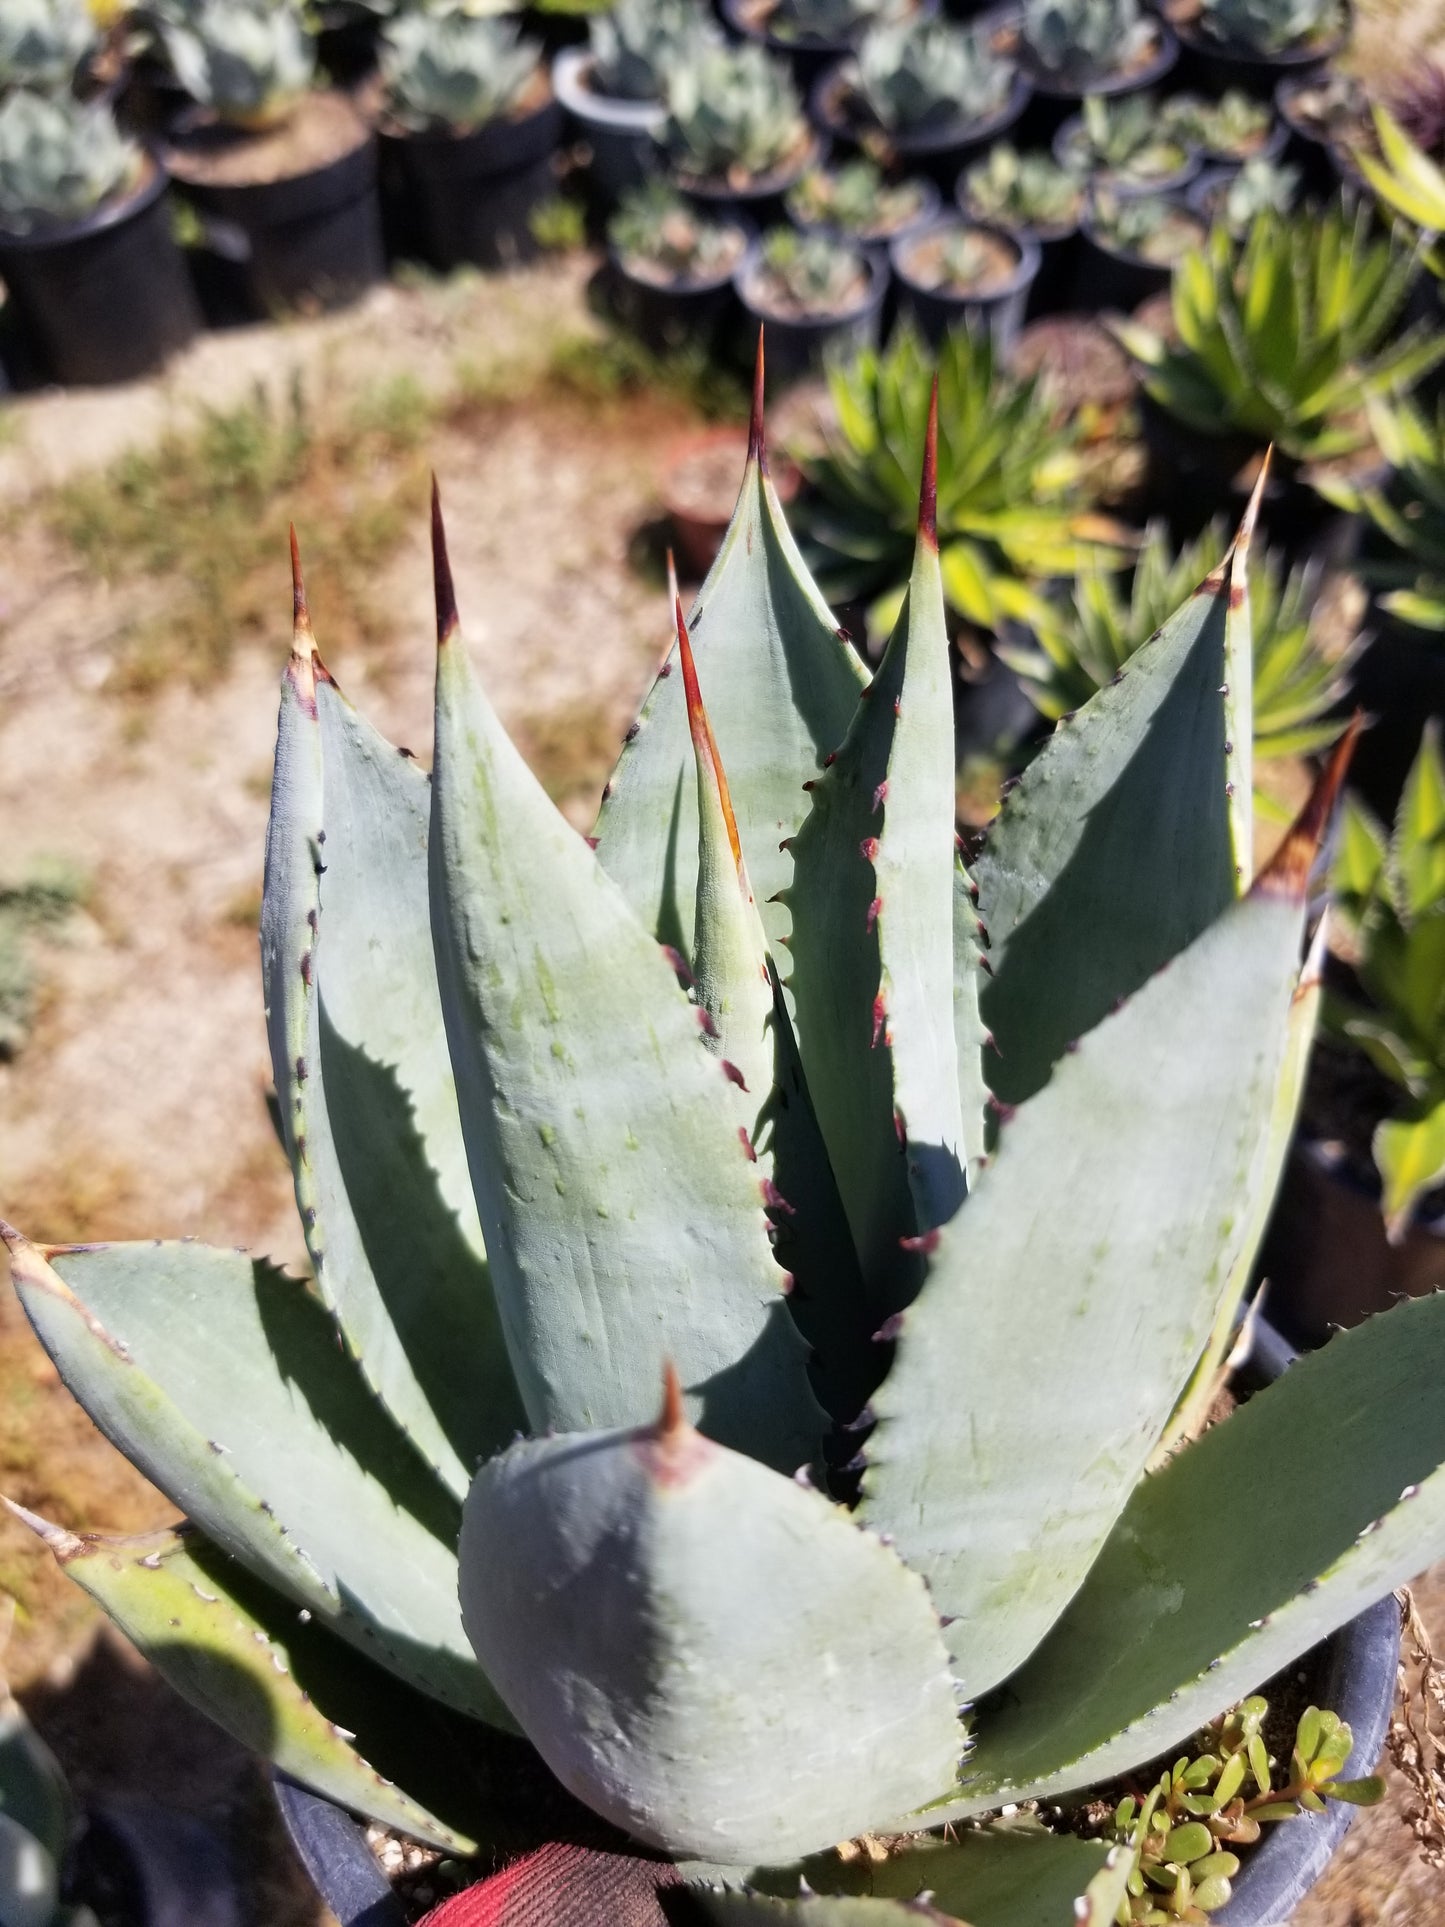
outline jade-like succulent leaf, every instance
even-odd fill
[[[707,1440],[686,1422],[672,1377],[662,1420],[654,1428],[521,1442],[481,1469],[466,1503],[461,1543],[461,1603],[468,1635],[523,1730],[565,1786],[635,1837],[671,1851],[731,1865],[784,1861],[864,1830],[899,1808],[897,1791],[951,1783],[963,1742],[937,1619],[921,1580],[819,1493]]]
[[[477,1461],[506,1442],[524,1422],[493,1303],[447,1055],[431,940],[426,851],[430,800],[426,776],[368,725],[344,698],[315,655],[298,574],[296,641],[283,681],[262,920],[262,955],[275,1080],[301,1215],[317,1283],[377,1396],[460,1500]]]
[[[181,1695],[242,1744],[339,1804],[445,1851],[466,1854],[474,1840],[404,1791],[403,1785],[432,1792],[443,1812],[466,1802],[465,1764],[450,1735],[449,1715],[355,1652],[192,1530],[163,1531],[123,1538],[71,1534],[16,1507],[15,1512],[44,1538],[65,1573],[83,1587]]]
[[[942,1804],[930,1822],[1005,1801],[1098,1783],[1168,1750],[1297,1656],[1445,1553],[1445,1294],[1406,1302],[1332,1338],[1140,1484],[1084,1585],[1051,1634],[980,1723],[980,1741],[966,1768],[966,1799]]]
[[[930,435],[924,486],[925,506],[905,608],[844,743],[812,788],[812,808],[793,842],[794,878],[785,896],[793,915],[791,988],[803,1066],[880,1323],[907,1302],[916,1284],[917,1264],[899,1243],[952,1218],[965,1194],[967,1153],[961,1116],[955,1021],[954,895],[959,869],[954,826],[954,761],[950,666],[933,525]]]
[[[895,1362],[872,1406],[881,1423],[869,1444],[864,1515],[929,1582],[948,1629],[958,1679],[970,1698],[998,1683],[1028,1656],[1083,1579],[1130,1494],[1204,1345],[1242,1244],[1281,1067],[1286,1015],[1297,980],[1303,902],[1264,886],[1231,909],[1062,1059],[1045,1088],[1004,1124],[997,1152],[961,1215],[940,1233],[920,1296],[903,1317]],[[1208,1048],[1181,1049],[1189,1035],[1207,1036]]]
[[[1039,1089],[1066,1048],[1209,925],[1238,894],[1229,805],[1225,691],[1228,557],[1188,602],[1072,720],[1062,722],[1008,796],[971,868],[990,945],[980,1002],[983,1021],[998,1045],[985,1064],[995,1092],[1005,1103],[1019,1103]]]
[[[470,1166],[509,1352],[532,1427],[575,1430],[640,1421],[653,1405],[665,1355],[673,1357],[708,1434],[789,1472],[815,1456],[824,1419],[807,1383],[806,1346],[786,1310],[783,1275],[773,1258],[744,1097],[706,1048],[701,1026],[666,957],[586,843],[562,818],[506,735],[473,674],[455,617],[438,520],[439,637],[431,863],[439,978]]]
[[[404,1437],[392,1427],[338,1343],[330,1319],[305,1284],[243,1254],[185,1242],[100,1245],[53,1253],[53,1266],[37,1248],[17,1239],[11,1249],[12,1276],[26,1313],[69,1388],[104,1433],[225,1551],[415,1685],[462,1710],[510,1724],[465,1642],[456,1601],[456,1506]]]
[[[790,930],[786,909],[768,901],[790,881],[792,865],[778,844],[796,831],[808,805],[802,787],[844,738],[868,673],[840,632],[793,542],[767,470],[762,438],[760,351],[754,403],[752,445],[731,526],[691,614],[690,629],[713,728],[728,776],[743,850],[772,943]],[[697,843],[696,799],[685,701],[674,654],[663,667],[615,769],[596,825],[598,857],[650,931],[684,951],[692,927]]]

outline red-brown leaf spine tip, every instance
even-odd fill
[[[689,1428],[677,1369],[671,1357],[663,1360],[663,1392],[662,1405],[656,1428],[656,1434],[659,1442],[677,1441]]]
[[[449,560],[437,478],[433,472],[431,488],[431,529],[438,644],[443,646],[456,633],[459,623],[453,582]]]
[[[919,538],[937,552],[937,441],[938,419],[938,377],[935,371],[931,389],[921,476],[918,527]]]
[[[693,653],[680,599],[675,593],[673,605],[690,731],[695,753],[701,766],[710,776],[717,793],[735,863],[742,873],[742,849],[728,784],[711,726],[702,698]]]
[[[1357,710],[1343,736],[1339,739],[1302,810],[1272,857],[1255,878],[1250,893],[1303,901],[1318,851],[1329,824],[1364,722],[1363,712]]]
[[[761,472],[767,473],[767,461],[764,420],[765,365],[764,348],[764,329],[760,323],[757,341],[749,429],[748,462],[756,462]]]
[[[28,1242],[17,1229],[4,1220],[0,1218],[0,1239],[5,1245],[9,1251],[13,1252]]]
[[[295,523],[289,525],[289,539],[293,595],[293,631],[296,638],[310,640],[312,633]]]

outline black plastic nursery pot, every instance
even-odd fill
[[[790,207],[788,214],[790,224],[803,234],[820,235],[840,244],[853,247],[884,268],[888,267],[889,249],[895,241],[909,238],[938,219],[941,205],[941,196],[935,184],[925,177],[917,177],[909,183],[919,191],[919,204],[914,214],[886,234],[863,236],[849,232],[827,222],[812,222],[802,219]]]
[[[808,99],[808,113],[815,126],[826,133],[840,158],[866,154],[888,170],[930,178],[943,192],[950,192],[961,168],[1019,122],[1029,104],[1031,89],[1025,76],[1015,73],[1005,100],[989,114],[920,131],[890,133],[851,105],[847,60],[827,68],[816,80]]]
[[[0,231],[0,274],[7,286],[17,331],[16,375],[30,362],[36,378],[71,384],[105,384],[137,379],[154,372],[196,335],[202,321],[185,265],[172,233],[165,172],[150,161],[143,181],[133,192],[110,201],[83,219],[19,235]]]
[[[756,343],[759,325],[765,328],[768,375],[782,386],[820,372],[827,355],[875,345],[879,337],[883,305],[889,283],[888,267],[873,257],[859,255],[867,271],[867,289],[852,309],[836,314],[813,316],[782,315],[762,304],[755,288],[760,255],[754,248],[732,277],[736,295],[745,317],[744,337],[748,346]]]
[[[377,66],[380,28],[380,16],[352,0],[324,0],[318,11],[316,50],[319,67],[338,86],[352,86],[370,76]]]
[[[426,1927],[665,1927],[669,1917],[681,1923],[683,1912],[665,1916],[656,1896],[676,1878],[669,1863],[613,1850],[598,1852],[563,1844],[521,1861],[441,1907]],[[1289,1668],[1318,1705],[1334,1710],[1352,1729],[1355,1747],[1343,1772],[1352,1777],[1372,1771],[1382,1753],[1395,1696],[1400,1632],[1399,1605],[1389,1596],[1363,1612]],[[277,1774],[274,1787],[283,1822],[304,1867],[343,1927],[403,1927],[405,1918],[366,1841],[364,1828],[335,1805]],[[1211,1917],[1222,1927],[1284,1927],[1325,1869],[1356,1815],[1353,1806],[1332,1801],[1324,1813],[1304,1813],[1273,1828],[1245,1857],[1229,1905]],[[1237,1372],[1242,1386],[1257,1386],[1279,1376],[1295,1356],[1289,1345],[1262,1320],[1257,1322],[1248,1360]]]
[[[1177,19],[1172,22],[1180,50],[1176,77],[1181,86],[1215,98],[1232,89],[1264,101],[1272,101],[1281,79],[1318,76],[1345,47],[1351,34],[1348,20],[1335,34],[1320,37],[1298,47],[1270,55],[1219,39],[1196,23]]]
[[[949,328],[965,324],[989,328],[997,355],[1008,356],[1023,326],[1030,289],[1041,264],[1038,244],[987,223],[970,224],[1007,245],[1016,258],[1016,266],[1005,282],[987,291],[964,293],[926,286],[918,277],[915,264],[920,250],[939,234],[956,224],[956,217],[946,216],[890,248],[890,262],[898,287],[900,306],[911,314],[922,336],[935,345]]]
[[[1202,158],[1199,152],[1191,148],[1184,150],[1185,157],[1177,168],[1169,175],[1147,178],[1118,173],[1101,166],[1090,169],[1090,186],[1097,191],[1103,191],[1117,200],[1137,199],[1151,196],[1180,194],[1188,188],[1201,172]],[[1056,130],[1051,145],[1052,156],[1060,166],[1068,167],[1071,148],[1078,139],[1083,126],[1082,113],[1068,117]]]
[[[1344,184],[1355,185],[1358,176],[1329,135],[1301,109],[1301,98],[1320,81],[1320,73],[1309,71],[1301,75],[1287,75],[1278,81],[1274,95],[1276,113],[1288,134],[1280,158],[1299,169],[1303,194],[1330,197]]]
[[[595,61],[585,46],[560,49],[552,65],[553,90],[578,134],[586,142],[591,154],[589,177],[598,200],[609,208],[628,190],[640,184],[659,167],[659,142],[666,124],[666,109],[660,102],[626,100],[602,94],[594,84]]]
[[[1039,249],[1039,268],[1030,287],[1025,309],[1025,319],[1029,321],[1069,311],[1072,303],[1080,246],[1081,202],[1079,215],[1069,222],[1048,227],[1031,227],[1011,221],[995,221],[996,225],[1021,243],[1031,243]],[[954,196],[955,203],[968,221],[988,223],[992,217],[973,207],[966,192],[966,171],[958,181]]]
[[[276,179],[224,181],[209,179],[201,168],[189,169],[185,143],[172,147],[172,169],[184,194],[206,221],[221,223],[244,238],[244,278],[252,306],[260,315],[336,309],[351,304],[384,277],[386,264],[382,241],[376,137],[358,118],[356,145],[322,165]]]
[[[746,252],[750,236],[739,225],[736,257],[712,276],[662,283],[630,268],[618,248],[608,248],[609,291],[614,310],[627,327],[655,352],[666,352],[694,342],[710,348],[729,334],[738,309],[733,283],[734,269]]]
[[[670,176],[674,186],[692,203],[713,217],[730,217],[758,231],[785,219],[786,194],[807,173],[828,158],[829,144],[822,136],[816,134],[799,154],[771,172],[742,183],[688,174],[674,167]]]
[[[1365,1182],[1330,1144],[1306,1136],[1297,1143],[1284,1177],[1259,1265],[1266,1280],[1269,1317],[1285,1338],[1304,1348],[1324,1344],[1335,1329],[1352,1327],[1374,1312],[1387,1310],[1403,1296],[1422,1296],[1445,1287],[1445,1201],[1416,1219],[1398,1244],[1388,1242],[1382,1217],[1379,1187]]]
[[[466,264],[495,269],[533,258],[540,250],[530,225],[536,209],[556,192],[552,158],[562,139],[564,116],[560,102],[551,96],[519,117],[492,122],[470,131],[407,132],[384,128],[382,140],[389,183],[389,216],[394,251],[445,272]]]

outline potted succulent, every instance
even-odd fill
[[[1300,177],[1298,168],[1266,158],[1250,160],[1241,167],[1206,168],[1191,186],[1186,199],[1212,225],[1223,225],[1232,236],[1243,237],[1261,211],[1270,210],[1285,216],[1294,210],[1299,199]]]
[[[1028,86],[1010,61],[994,52],[984,31],[935,17],[873,28],[864,37],[856,53],[824,72],[811,95],[810,112],[839,148],[864,152],[884,167],[923,171],[949,189],[962,162],[1018,119],[1028,101]]]
[[[1178,343],[1136,323],[1118,323],[1116,331],[1141,368],[1148,404],[1145,417],[1161,489],[1172,485],[1171,515],[1184,529],[1229,506],[1272,443],[1275,454],[1269,497],[1271,534],[1300,551],[1317,541],[1329,517],[1311,482],[1323,462],[1367,471],[1379,465],[1367,404],[1411,383],[1445,357],[1445,336],[1422,323],[1400,334],[1396,328],[1414,273],[1414,253],[1395,239],[1375,237],[1366,207],[1349,214],[1337,204],[1307,223],[1265,209],[1241,240],[1216,227],[1197,270],[1173,283]],[[1268,304],[1249,296],[1264,286],[1274,291]]]
[[[513,19],[419,12],[399,16],[384,30],[381,68],[385,102],[382,130],[398,244],[443,271],[465,264],[499,268],[537,253],[531,222],[535,209],[555,191],[551,160],[561,137],[563,118],[536,41],[521,37]]]
[[[1207,165],[1239,167],[1250,161],[1278,159],[1289,137],[1289,127],[1275,115],[1271,101],[1261,101],[1235,88],[1215,100],[1187,92],[1173,95],[1163,103],[1163,119],[1184,145],[1196,151]]]
[[[1359,179],[1352,153],[1370,129],[1370,108],[1363,84],[1358,77],[1331,66],[1321,70],[1279,80],[1274,96],[1277,115],[1290,131],[1285,158],[1300,167],[1307,187],[1319,195],[1337,192],[1341,182]]]
[[[1332,1049],[1322,1050],[1306,1096],[1303,1126],[1267,1248],[1271,1316],[1298,1341],[1314,1344],[1409,1295],[1445,1288],[1445,1003],[1441,997],[1441,934],[1445,927],[1445,772],[1438,719],[1427,724],[1389,831],[1364,805],[1348,799],[1332,873],[1339,958],[1331,960],[1323,1011]]]
[[[885,349],[829,370],[831,406],[825,418],[823,447],[797,450],[806,486],[796,510],[804,553],[830,603],[866,605],[868,637],[881,643],[895,620],[906,589],[912,525],[909,478],[921,457],[932,381],[939,384],[938,527],[944,593],[953,615],[982,632],[997,632],[1008,619],[1031,621],[1042,613],[1039,586],[1092,560],[1118,567],[1128,552],[1130,533],[1095,509],[1082,453],[1081,429],[1046,400],[1041,381],[1012,376],[986,330],[952,329],[933,355],[912,329],[902,324]]]
[[[1049,139],[1061,121],[1079,109],[1084,96],[1125,94],[1154,87],[1170,73],[1178,56],[1174,36],[1161,19],[1142,10],[1138,0],[1026,0],[1012,22],[1001,27],[998,38],[1015,55],[1034,92],[1026,130],[1031,140]]]
[[[960,175],[956,190],[957,203],[967,218],[1001,228],[1035,242],[1040,250],[1040,267],[1031,288],[1026,310],[1030,319],[1054,313],[1065,307],[1075,273],[1078,233],[1086,199],[1087,188],[1078,175],[1045,152],[1020,152],[1008,142],[996,142],[983,159],[975,162]]]
[[[71,92],[83,64],[98,42],[97,26],[83,0],[9,0],[0,14],[0,92],[15,86],[52,94]]]
[[[789,220],[803,234],[820,234],[857,247],[886,268],[889,242],[923,227],[939,210],[939,194],[932,181],[917,176],[890,183],[871,160],[859,158],[834,169],[814,167],[790,190],[784,203]]]
[[[1282,78],[1321,73],[1345,46],[1349,32],[1348,0],[1166,0],[1165,12],[1181,45],[1180,77],[1190,86],[1215,96],[1236,88],[1269,102]]]
[[[935,343],[952,327],[971,322],[988,328],[1000,353],[1007,355],[1022,326],[1029,293],[1040,264],[1039,244],[1021,236],[966,219],[960,214],[944,214],[926,227],[891,244],[889,259],[899,285],[900,304],[908,310],[926,340]]]
[[[1162,195],[1184,189],[1199,171],[1199,157],[1151,94],[1137,94],[1114,100],[1104,96],[1088,96],[1079,115],[1064,122],[1054,136],[1053,151],[1057,161],[1072,172],[1089,180],[1094,191],[1121,200],[1140,195]]]
[[[675,183],[691,198],[715,208],[729,208],[761,223],[780,216],[785,193],[820,158],[820,142],[809,125],[786,66],[759,46],[747,44],[740,47],[704,49],[670,73],[668,94],[669,119],[663,140]]]
[[[657,165],[657,147],[665,129],[667,76],[672,66],[692,58],[701,46],[719,39],[716,25],[697,0],[617,0],[615,5],[589,22],[589,46],[563,48],[553,61],[552,80],[558,99],[586,139],[591,153],[590,174],[604,201],[609,204],[628,188],[638,185]]]
[[[663,181],[653,180],[625,194],[607,229],[609,258],[617,283],[617,306],[627,324],[655,349],[674,348],[689,340],[714,338],[733,307],[732,276],[747,250],[749,236],[739,223],[702,212]]]
[[[875,679],[837,634],[769,490],[759,422],[737,516],[695,626],[654,686],[590,841],[564,823],[507,739],[470,666],[436,513],[437,721],[432,779],[386,748],[319,664],[298,580],[296,641],[285,673],[261,936],[274,1070],[316,1288],[241,1253],[184,1242],[39,1247],[5,1227],[16,1291],[59,1373],[120,1447],[188,1511],[189,1528],[100,1541],[27,1516],[65,1566],[184,1691],[315,1789],[451,1854],[515,1852],[577,1821],[649,1886],[689,1879],[693,1905],[719,1927],[858,1920],[858,1908],[806,1894],[873,1892],[862,1918],[978,1917],[974,1901],[1106,1927],[1137,1885],[1221,1902],[1271,1793],[1290,1811],[1378,1793],[1346,1775],[1353,1738],[1313,1706],[1272,1750],[1245,1696],[1445,1550],[1445,1297],[1414,1301],[1333,1341],[1192,1440],[1179,1401],[1216,1372],[1273,1184],[1314,1009],[1304,979],[1309,875],[1344,765],[1338,757],[1274,861],[1255,876],[1240,802],[1249,796],[1249,714],[1227,698],[1247,632],[1246,542],[1026,770],[968,875],[956,852],[948,650],[927,458],[906,610]],[[956,1823],[1129,1775],[1223,1716],[1215,1746],[1111,1818],[1111,1839]],[[824,1442],[866,1406],[859,1467],[826,1491]],[[1329,1491],[1281,1518],[1279,1490]],[[885,1862],[835,1847],[886,1835]],[[1186,1786],[1204,1824],[1173,1833]],[[548,1773],[552,1805],[514,1798]]]
[[[316,84],[315,45],[297,0],[154,0],[151,8],[171,70],[193,106],[176,116],[168,131],[164,155],[171,174],[202,218],[225,223],[245,235],[248,287],[258,312],[346,305],[375,283],[384,272],[376,182],[376,142],[371,126],[349,93]]]
[[[1170,288],[1177,264],[1204,246],[1208,232],[1207,221],[1180,197],[1149,195],[1126,197],[1103,193],[1090,196],[1082,223],[1080,262],[1075,288],[1075,303],[1086,313],[1130,312]]]
[[[930,15],[937,11],[937,0],[721,0],[721,12],[730,29],[743,38],[762,42],[772,53],[789,59],[797,85],[805,92],[823,68],[845,55],[872,28]]]
[[[182,258],[172,236],[165,170],[121,132],[104,103],[80,104],[67,94],[42,95],[18,88],[0,98],[0,270],[17,320],[41,375],[67,383],[101,383],[134,379],[153,372],[195,335],[200,319]]]
[[[821,368],[825,352],[842,353],[876,342],[888,279],[887,264],[862,249],[822,233],[804,234],[792,227],[777,227],[765,234],[736,270],[733,284],[748,318],[765,327],[770,365],[776,378],[789,382]]]

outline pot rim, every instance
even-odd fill
[[[165,193],[170,184],[170,176],[158,157],[147,147],[142,150],[143,165],[140,180],[123,195],[109,197],[88,214],[74,220],[21,233],[0,226],[0,253],[41,252],[83,241],[110,231],[146,213]]]
[[[995,223],[974,220],[959,211],[943,213],[938,219],[896,240],[889,248],[889,263],[899,282],[911,292],[945,303],[960,306],[994,306],[1029,288],[1038,273],[1042,258],[1040,242]],[[1019,259],[1012,274],[1005,283],[978,293],[960,293],[946,288],[926,287],[913,278],[903,260],[903,253],[938,232],[958,227],[970,227],[1005,242],[1018,253]]]
[[[794,316],[779,315],[757,305],[746,286],[749,275],[758,267],[763,243],[756,239],[749,247],[732,275],[733,287],[741,304],[751,317],[780,329],[817,331],[846,326],[868,316],[880,307],[887,292],[889,267],[861,243],[845,243],[867,275],[867,288],[854,305],[840,312],[826,315],[801,314]]]
[[[554,97],[572,117],[585,125],[600,127],[611,131],[658,135],[666,124],[667,108],[661,100],[635,100],[604,94],[587,85],[586,75],[596,60],[588,46],[561,47],[552,59],[551,78]]]
[[[1034,91],[1028,76],[1015,64],[1007,95],[997,107],[970,120],[958,120],[941,129],[894,133],[882,127],[861,129],[840,112],[828,96],[846,76],[846,68],[852,54],[847,54],[822,70],[809,92],[806,110],[811,121],[831,135],[859,147],[876,134],[900,159],[923,162],[957,149],[974,149],[1014,125],[1022,116]]]

